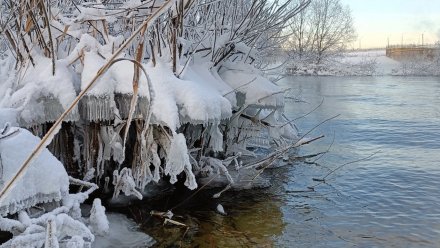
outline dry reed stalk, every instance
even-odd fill
[[[50,48],[52,63],[52,75],[55,75],[56,65],[56,57],[55,52],[52,35],[51,29],[49,21],[49,16],[45,7],[43,0],[41,0],[39,4],[41,11],[44,15],[44,21],[48,31],[48,36],[49,40],[48,45]]]
[[[133,116],[136,106],[138,98],[138,94],[139,84],[140,74],[141,62],[143,57],[144,43],[144,39],[142,39],[138,46],[136,54],[136,59],[137,63],[134,63],[134,67],[133,84],[132,82],[133,88],[133,95],[131,100],[129,113],[128,116],[127,122],[124,134],[123,145],[125,151],[125,146],[129,131],[129,127],[130,127]],[[146,29],[142,29],[141,36],[143,36]],[[148,125],[148,123],[145,124]]]

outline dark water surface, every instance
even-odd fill
[[[326,118],[340,113],[340,117],[319,127],[312,135],[326,134],[326,138],[301,149],[300,154],[304,155],[326,150],[335,138],[330,152],[313,164],[300,162],[282,168],[265,171],[266,176],[271,178],[274,185],[268,189],[226,193],[217,201],[224,206],[228,216],[222,216],[212,211],[216,203],[206,207],[210,194],[202,194],[192,199],[185,210],[175,210],[176,214],[190,212],[191,216],[184,216],[186,223],[193,221],[195,228],[177,231],[173,228],[146,228],[146,232],[154,237],[162,247],[182,239],[182,246],[217,247],[440,247],[440,78],[423,77],[292,77],[280,83],[283,87],[291,87],[293,94],[307,102],[288,102],[285,111],[287,116],[294,119],[313,109],[324,99],[322,106],[305,118],[298,120],[297,124],[303,133]],[[344,163],[366,157],[378,151],[372,159],[346,165],[327,178],[326,183],[315,187],[315,192],[297,193],[317,183],[312,178],[321,178],[331,170]]]

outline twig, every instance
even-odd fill
[[[369,159],[381,151],[377,151],[372,154],[366,157],[356,160],[345,163],[332,170],[321,179],[323,181],[325,181],[326,178],[333,173],[338,170],[347,165],[355,163],[362,161],[368,160]]]
[[[323,98],[320,103],[319,105],[318,105],[313,109],[307,113],[301,116],[291,120],[281,126],[281,127],[285,127],[284,126],[293,122],[297,120],[305,117],[317,110],[321,105],[322,107],[323,101],[324,103],[324,98]]]
[[[320,156],[311,163],[316,163],[316,161],[317,161],[327,154],[330,150],[334,143],[335,139],[335,132],[333,132],[333,136],[331,144],[329,146],[326,151],[322,153],[322,155]]]
[[[222,96],[224,97],[231,93],[238,91],[236,90],[240,88],[248,85],[255,81],[257,78],[256,76],[255,78],[250,81],[249,82],[239,86],[233,89],[232,91],[228,92]]]

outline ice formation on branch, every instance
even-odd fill
[[[167,161],[165,167],[165,175],[169,175],[171,177],[170,181],[173,185],[177,180],[177,176],[185,170],[186,178],[185,184],[188,188],[193,189],[197,188],[197,184],[193,173],[191,164],[189,160],[188,150],[187,150],[185,137],[181,134],[175,134],[172,138],[170,148],[168,152]]]

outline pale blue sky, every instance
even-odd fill
[[[424,43],[434,43],[440,39],[440,0],[341,0],[342,3],[348,5],[352,11],[353,16],[358,36],[358,40],[351,45],[358,49],[359,45],[363,48],[374,47],[382,47],[386,45],[388,36],[391,44],[401,44],[403,34],[403,43],[412,43],[416,44],[422,42],[422,32],[424,35]]]

